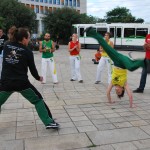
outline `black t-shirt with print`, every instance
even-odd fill
[[[7,86],[6,89],[17,90],[19,86],[21,90],[22,89],[23,89],[29,81],[28,78],[28,69],[29,69],[33,77],[37,80],[41,79],[40,78],[35,65],[34,58],[32,51],[30,50],[25,46],[19,43],[10,42],[6,42],[4,46],[3,60],[3,64],[1,78],[2,85]],[[12,88],[9,88],[10,87]]]

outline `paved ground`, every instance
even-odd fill
[[[70,79],[70,70],[67,47],[62,45],[60,50],[56,51],[55,55],[59,82],[59,85],[53,85],[51,77],[48,74],[47,78],[48,80],[47,84],[43,85],[33,79],[33,78],[29,73],[29,78],[34,85],[42,94],[46,102],[52,111],[54,118],[60,123],[61,127],[59,130],[46,130],[36,113],[34,107],[19,94],[15,92],[2,107],[2,111],[0,115],[0,150],[150,150],[150,79],[148,75],[147,83],[144,94],[134,94],[134,103],[138,106],[135,108],[129,108],[129,102],[127,96],[118,101],[113,91],[112,93],[113,99],[117,101],[115,104],[111,105],[107,103],[106,93],[107,81],[107,74],[106,69],[103,74],[103,83],[96,85],[94,84],[95,80],[96,70],[97,65],[94,65],[91,60],[94,55],[95,51],[91,50],[81,50],[82,59],[81,70],[84,82],[85,83],[71,82]],[[129,72],[128,81],[131,89],[137,88],[140,79],[141,69],[134,72]],[[35,52],[35,59],[37,67],[40,73],[41,53]],[[143,57],[145,53],[139,52],[132,52],[133,58]],[[125,54],[129,52],[121,52]]]

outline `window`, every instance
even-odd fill
[[[43,6],[40,6],[40,13],[43,14],[44,12]]]
[[[37,2],[39,2],[39,0],[34,0]]]
[[[76,0],[73,0],[73,6],[76,7]]]
[[[36,13],[39,13],[39,7],[40,6],[36,5]]]
[[[69,0],[69,6],[72,6],[72,0]]]
[[[48,7],[45,7],[45,14],[48,14],[49,10],[48,12]]]
[[[114,28],[110,28],[110,32],[112,39],[114,36]]]
[[[119,38],[121,37],[121,31],[122,29],[121,28],[117,28],[116,37]]]
[[[97,33],[99,33],[104,36],[107,31],[107,28],[97,28]]]
[[[40,2],[43,2],[43,0],[40,0]]]
[[[31,5],[31,9],[34,10],[34,5]]]
[[[44,0],[44,3],[48,3],[48,0]]]
[[[77,0],[77,7],[80,7],[80,0]]]
[[[52,0],[49,0],[49,4],[52,4]]]
[[[137,28],[136,31],[136,38],[145,38],[148,33],[148,28]]]
[[[53,4],[56,4],[56,0],[53,0]]]
[[[50,7],[49,10],[52,14],[52,7]]]
[[[124,37],[129,38],[135,38],[135,28],[124,28]]]
[[[68,0],[65,0],[65,6],[68,6]]]
[[[83,37],[84,35],[84,28],[80,28],[79,33],[80,31],[80,36]]]
[[[28,4],[25,5],[29,8],[30,8],[30,5]]]
[[[64,5],[64,0],[61,0],[61,5]]]
[[[57,0],[57,5],[60,5],[60,0]]]

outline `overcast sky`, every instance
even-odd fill
[[[121,7],[125,7],[130,10],[131,14],[137,18],[141,18],[145,20],[145,22],[150,22],[150,0],[87,0],[87,14],[89,15],[96,16],[103,19],[106,14],[106,12],[110,11],[118,6]]]

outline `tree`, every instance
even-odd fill
[[[5,25],[4,22],[4,18],[2,17],[0,17],[0,28],[3,28],[3,30]]]
[[[49,32],[53,38],[56,38],[57,35],[59,35],[59,38],[63,40],[66,44],[68,41],[68,40],[72,33],[72,24],[81,24],[79,23],[86,24],[90,24],[95,23],[97,22],[99,18],[93,17],[94,16],[89,16],[85,14],[79,14],[76,10],[66,7],[63,8],[55,10],[52,14],[52,12],[46,15],[43,19],[45,26],[45,32]]]
[[[55,10],[53,13],[50,13],[45,17],[43,19],[45,25],[45,29],[46,31],[44,32],[49,32],[55,39],[57,34],[58,36],[59,34],[60,39],[62,39],[66,42],[68,41],[69,37],[71,34],[72,23],[73,24],[80,23],[80,14],[73,9],[71,9],[66,7],[64,8]]]
[[[17,27],[27,27],[32,30],[35,27],[36,23],[35,24],[36,15],[33,11],[25,6],[25,5],[18,2],[16,1],[18,0],[0,0],[0,16],[3,17],[5,25],[5,28],[8,30],[11,26],[15,25]]]
[[[119,22],[124,23],[131,23],[138,22],[138,21],[142,23],[142,20],[144,23],[144,20],[140,18],[137,20],[136,19],[130,12],[130,10],[124,7],[117,7],[112,10],[107,12],[105,18],[107,23],[115,23]]]

